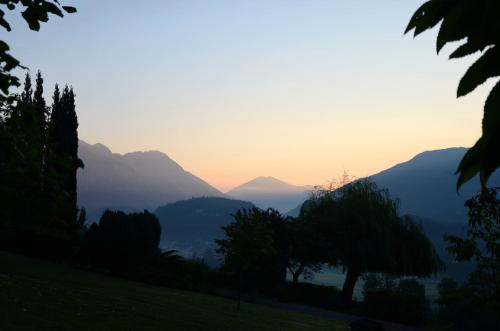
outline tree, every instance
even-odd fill
[[[238,278],[250,286],[256,286],[262,288],[270,288],[281,285],[286,280],[287,254],[287,243],[286,222],[279,212],[273,209],[263,210],[253,208],[249,210],[238,210],[233,216],[235,221],[223,228],[226,238],[216,241],[217,247],[217,253],[222,254],[224,258],[224,266],[237,274]]]
[[[77,179],[76,177],[78,168],[83,168],[83,163],[78,157],[78,122],[75,107],[75,96],[72,88],[65,86],[61,96],[57,84],[56,86],[53,99],[53,104],[50,122],[50,140],[52,156],[49,160],[49,167],[52,167],[52,172],[59,178],[60,182],[59,187],[66,193],[64,219],[71,222],[76,222],[77,212]]]
[[[53,14],[63,18],[63,12],[70,13],[76,12],[76,8],[69,6],[62,6],[58,0],[0,0],[0,26],[6,30],[11,31],[10,25],[5,18],[5,9],[12,11],[22,9],[22,17],[27,22],[30,29],[37,32],[40,28],[40,22],[47,22],[49,18],[49,14]],[[17,68],[26,68],[21,66],[19,61],[9,54],[10,48],[6,42],[0,40],[0,111],[5,111],[5,107],[15,101],[15,96],[9,95],[9,88],[15,86],[20,86],[19,79],[10,73]]]
[[[301,212],[301,217],[313,224],[327,239],[325,243],[325,261],[332,265],[339,265],[344,267],[346,271],[346,278],[342,291],[343,302],[347,305],[351,304],[354,287],[361,274],[367,272],[380,272],[399,275],[411,275],[424,276],[429,275],[439,270],[442,264],[430,241],[419,227],[408,217],[399,217],[398,212],[398,204],[396,200],[392,200],[387,190],[379,189],[376,184],[367,179],[361,179],[332,191],[327,190],[316,195],[304,203]]]
[[[314,223],[310,222],[300,217],[295,219],[289,219],[287,223],[288,224],[289,256],[288,269],[292,276],[292,280],[294,284],[297,284],[301,275],[310,275],[311,271],[317,272],[321,271],[321,267],[325,260],[325,239],[322,234],[318,230]]]
[[[500,199],[497,198],[498,189],[489,188],[491,189],[484,189],[477,195],[466,202],[469,212],[468,229],[465,238],[454,236],[445,236],[445,238],[450,244],[448,249],[455,257],[459,261],[475,261],[477,265],[476,271],[471,274],[468,280],[468,286],[481,300],[474,304],[484,306],[496,312],[497,322],[497,328],[500,327],[500,210]]]
[[[77,220],[76,193],[76,172],[81,163],[77,157],[78,138],[77,131],[78,124],[76,116],[73,90],[66,88],[62,99],[57,88],[55,94],[57,112],[50,122],[58,129],[49,131],[55,134],[48,137],[49,126],[45,101],[43,97],[43,76],[38,72],[34,92],[29,74],[26,77],[23,91],[18,97],[16,102],[8,107],[9,113],[4,112],[0,122],[1,147],[0,160],[0,200],[2,204],[1,216],[2,240],[5,248],[18,250],[31,254],[44,254],[52,257],[66,255],[71,252],[83,227],[83,219]]]
[[[26,104],[30,104],[32,103],[33,93],[31,79],[31,77],[29,73],[26,73],[25,77],[24,86],[23,92],[21,94],[20,101]]]
[[[93,223],[87,232],[84,239],[84,251],[82,255],[88,258],[90,263],[109,267],[115,269],[134,269],[149,262],[160,255],[159,245],[161,234],[161,227],[158,220],[155,215],[145,210],[141,213],[133,213],[129,214],[119,211],[114,211],[106,210],[100,218],[99,224]]]
[[[465,96],[489,79],[500,75],[500,2],[496,0],[454,0],[428,0],[414,14],[407,27],[405,33],[414,30],[414,37],[441,23],[436,43],[438,53],[447,43],[459,41],[463,41],[454,52],[450,54],[450,59],[460,58],[479,52],[483,53],[478,60],[470,66],[460,81],[457,92],[457,97]],[[489,177],[500,165],[500,155],[498,151],[500,147],[500,84],[498,80],[486,100],[484,107],[484,114],[482,124],[482,135],[471,149],[470,148],[461,161],[457,170],[458,177],[457,188],[475,176],[479,173],[482,186],[486,186]]]

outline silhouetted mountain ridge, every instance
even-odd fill
[[[79,155],[85,164],[85,168],[78,171],[78,202],[80,206],[84,206],[91,221],[96,220],[105,209],[118,209],[126,211],[136,211],[146,209],[153,210],[163,204],[193,197],[212,196],[223,196],[225,195],[201,179],[186,171],[178,164],[165,154],[158,151],[136,152],[123,154],[113,153],[103,144],[91,145],[80,140],[79,145]]]
[[[423,218],[430,219],[440,222],[447,222],[461,224],[465,224],[467,213],[464,203],[481,189],[477,178],[464,185],[457,194],[455,170],[468,148],[457,147],[423,152],[406,161],[371,176],[369,177],[381,187],[388,189],[392,197],[400,200],[401,213],[416,215]],[[497,170],[491,178],[489,183],[492,187],[500,185],[500,174]],[[291,216],[297,216],[300,210],[300,205],[287,213]]]

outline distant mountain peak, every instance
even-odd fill
[[[259,176],[234,188],[228,192],[228,194],[245,191],[246,192],[258,191],[262,192],[282,192],[301,191],[310,189],[312,187],[306,186],[296,186],[271,176]]]
[[[274,208],[282,212],[286,212],[298,204],[303,202],[307,197],[313,188],[312,186],[295,186],[274,177],[268,176],[260,176],[249,181],[231,190],[227,194],[230,196],[243,200],[252,202],[257,206],[264,209],[269,208]]]
[[[293,186],[281,180],[271,176],[259,176],[241,185],[241,186],[260,185],[274,185]]]

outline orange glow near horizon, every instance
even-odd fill
[[[438,57],[435,52],[437,29],[416,38],[404,34],[404,28],[422,0],[390,1],[266,1],[167,1],[153,0],[146,6],[137,6],[135,2],[118,0],[99,1],[91,0],[78,2],[78,13],[52,24],[44,25],[39,33],[29,32],[22,20],[13,21],[14,29],[5,38],[17,58],[34,72],[39,68],[45,76],[47,103],[51,100],[51,88],[57,82],[70,84],[75,88],[80,138],[90,143],[103,143],[113,151],[122,153],[141,150],[160,150],[186,169],[223,191],[259,176],[272,176],[296,185],[327,183],[347,171],[354,176],[360,177],[372,174],[404,161],[423,151],[458,146],[471,146],[480,135],[482,112],[486,94],[493,84],[488,83],[464,98],[456,99],[457,84],[469,65],[477,58],[477,54],[461,60],[448,61],[450,48],[446,47]]]

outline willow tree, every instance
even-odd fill
[[[354,287],[361,274],[368,272],[379,272],[402,276],[406,275],[423,276],[429,276],[440,270],[442,264],[430,240],[426,237],[421,228],[412,221],[409,216],[401,217],[398,213],[398,201],[391,198],[387,190],[379,189],[376,184],[367,179],[362,179],[344,186],[336,190],[323,192],[314,196],[303,205],[300,217],[306,220],[323,234],[324,239],[325,262],[335,266],[342,266],[346,271],[346,277],[342,291],[343,302],[347,305],[351,303]]]

